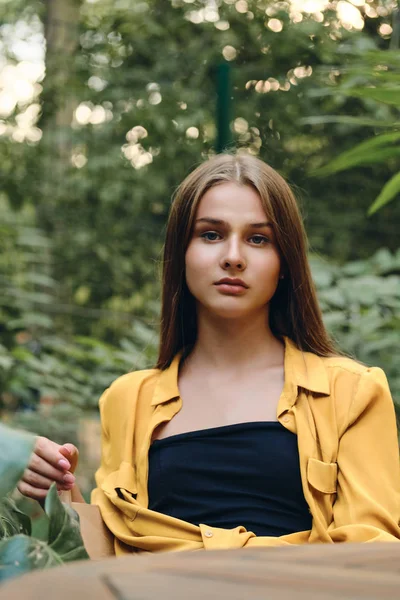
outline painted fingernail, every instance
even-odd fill
[[[70,464],[67,460],[63,459],[62,459],[58,461],[58,465],[63,469],[70,469],[71,465]]]
[[[63,479],[64,483],[71,484],[73,484],[75,482],[75,478],[72,474],[68,473],[63,477]]]

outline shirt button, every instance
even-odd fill
[[[210,538],[214,535],[213,534],[210,530],[206,530],[208,531],[205,531],[204,535],[206,536],[204,537]]]
[[[282,420],[283,420],[284,423],[286,423],[290,422],[291,419],[290,416],[284,416]]]

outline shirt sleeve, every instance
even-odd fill
[[[109,393],[109,389],[106,389],[103,393],[99,400],[99,405],[101,428],[101,463],[95,474],[95,480],[98,488],[100,486],[109,473],[118,468],[118,454],[112,451],[112,448],[109,431],[109,426],[107,417],[105,413],[105,404]],[[96,492],[96,487],[92,492],[92,504],[93,502],[93,496]],[[114,456],[117,460],[113,460]]]
[[[374,367],[366,370],[361,376],[349,413],[348,425],[339,442],[338,459],[337,497],[333,509],[333,522],[327,530],[333,542],[399,541],[400,535],[399,525],[400,515],[400,471],[398,437],[394,407],[385,373],[379,368]]]
[[[107,417],[105,413],[105,404],[109,393],[109,389],[106,389],[100,398],[99,404],[101,431],[101,459],[100,464],[95,474],[96,487],[91,491],[91,504],[98,504],[97,500],[103,496],[101,488],[104,481],[109,475],[117,469],[119,465],[119,461],[117,453],[113,452],[112,445],[115,442],[110,439],[109,425]]]

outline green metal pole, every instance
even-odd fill
[[[223,62],[217,66],[217,132],[216,149],[217,153],[221,153],[228,149],[233,142],[232,133],[230,127],[232,108],[232,93],[230,77],[231,71],[231,65],[227,62]]]

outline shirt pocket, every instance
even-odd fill
[[[309,458],[307,466],[307,479],[311,487],[323,494],[336,494],[337,488],[337,471],[338,473],[337,463],[327,463],[313,458]]]

